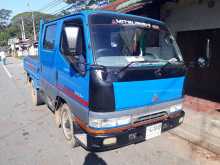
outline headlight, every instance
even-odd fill
[[[101,124],[103,124],[100,122],[103,122],[99,119],[89,119],[89,126],[92,127],[97,128],[101,128]]]
[[[106,119],[102,120],[101,125],[102,128],[106,128],[115,127],[117,126],[117,122],[116,119],[112,118],[114,119]]]
[[[131,116],[123,116],[118,118],[102,119],[96,119],[90,118],[89,121],[89,126],[95,128],[108,128],[120,126],[130,124],[131,122]]]
[[[118,126],[122,125],[126,125],[131,123],[131,116],[125,116],[118,118],[117,123]]]
[[[174,105],[173,104],[170,108],[170,111],[171,113],[174,112],[181,110],[183,107],[182,108],[182,103]]]

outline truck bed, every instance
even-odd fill
[[[26,57],[25,57],[23,61],[24,69],[27,73],[30,78],[34,81],[34,83],[36,86],[37,87],[39,83],[38,80],[39,82],[39,74],[40,68],[39,57],[37,56],[28,56]]]

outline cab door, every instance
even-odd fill
[[[47,102],[50,107],[52,107],[54,98],[56,95],[56,75],[55,58],[57,50],[56,47],[57,49],[58,40],[56,39],[57,35],[57,22],[51,22],[53,23],[45,24],[43,30],[43,35],[41,41],[40,51],[41,71],[41,87]]]
[[[64,95],[67,100],[74,110],[76,106],[84,109],[88,109],[89,91],[89,72],[85,68],[87,60],[87,53],[85,39],[86,36],[85,33],[84,21],[82,16],[74,16],[63,21],[62,31],[60,38],[60,45],[59,54],[56,61],[57,69],[57,86],[62,95]]]

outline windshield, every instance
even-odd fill
[[[151,65],[158,65],[164,64],[168,61],[172,60],[177,62],[182,60],[179,50],[176,43],[174,39],[170,33],[164,25],[160,25],[153,23],[149,23],[144,20],[136,20],[132,17],[119,19],[121,18],[109,17],[105,18],[101,17],[99,20],[96,15],[96,17],[91,24],[91,35],[93,43],[93,50],[96,63],[100,65],[109,66],[125,66],[131,62],[140,61],[149,61],[149,63],[145,63],[144,65],[148,64]]]

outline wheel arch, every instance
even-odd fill
[[[67,104],[67,101],[61,96],[56,96],[55,105],[55,111],[60,109],[60,108],[63,104]]]
[[[31,83],[32,79],[29,73],[27,73],[27,79],[28,83]]]

